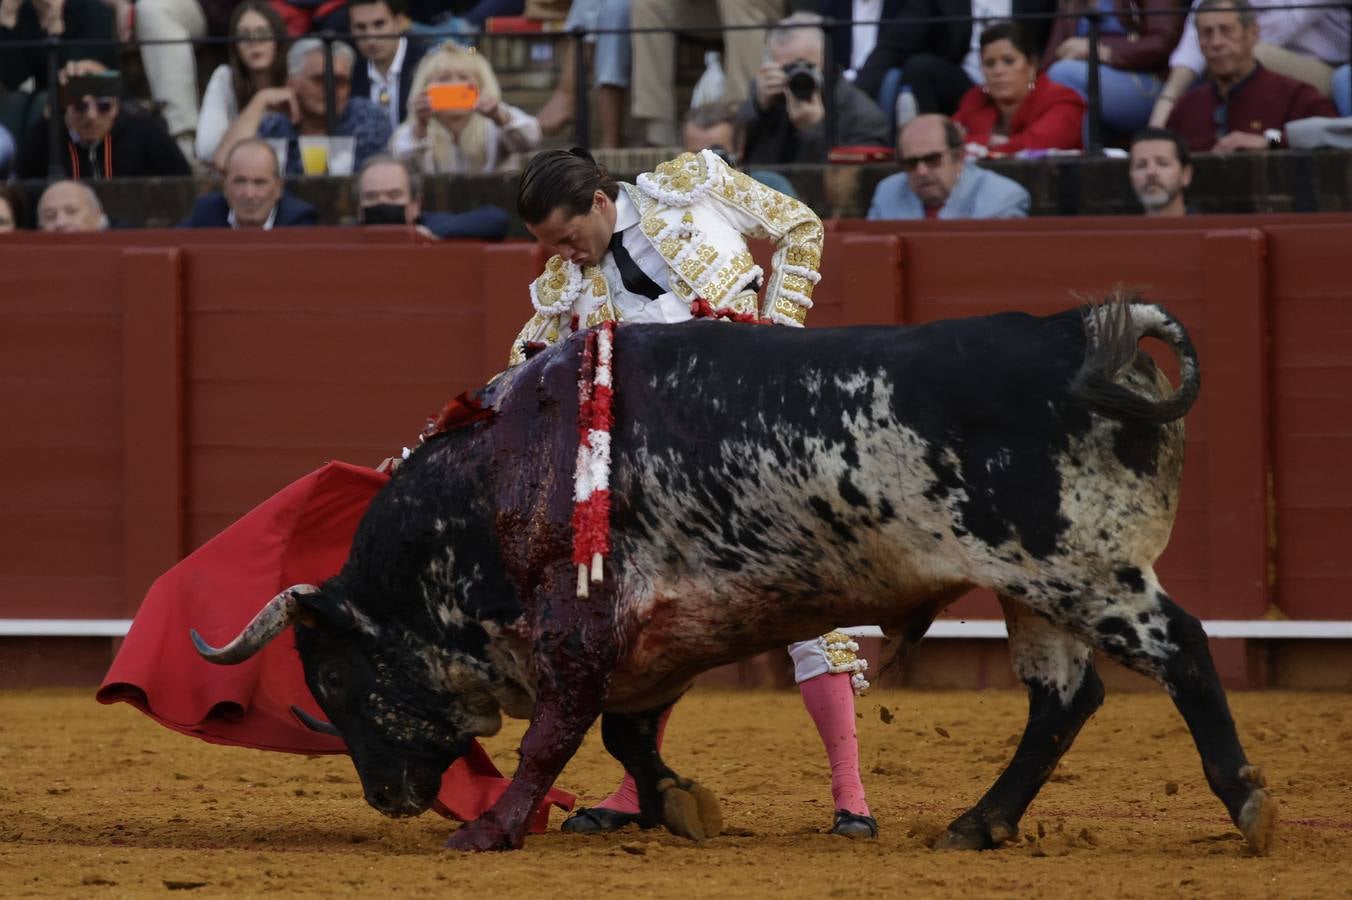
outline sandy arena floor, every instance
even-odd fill
[[[891,896],[1352,897],[1352,699],[1345,693],[1258,693],[1234,695],[1231,702],[1251,760],[1263,766],[1282,807],[1282,823],[1271,855],[1252,857],[1204,782],[1195,751],[1181,720],[1163,694],[1112,694],[1025,817],[1017,844],[988,853],[934,853],[926,844],[990,785],[1010,751],[1026,712],[1022,693],[874,692],[859,702],[863,766],[881,839],[854,842],[822,833],[831,815],[825,756],[795,693],[694,692],[673,718],[667,741],[669,763],[719,794],[730,833],[699,846],[657,830],[583,838],[554,832],[530,838],[522,853],[461,856],[440,848],[453,825],[430,814],[415,820],[385,820],[363,803],[350,761],[341,757],[307,758],[208,745],[161,728],[126,705],[99,707],[89,691],[0,692],[0,897],[162,896],[170,889],[201,896],[444,896],[581,898],[718,896],[844,898]],[[559,783],[587,802],[607,792],[620,772],[594,731]],[[523,724],[514,721],[487,745],[506,770]]]

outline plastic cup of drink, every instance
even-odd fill
[[[355,152],[355,136],[331,136],[328,140],[328,155],[327,166],[329,174],[335,176],[349,176],[353,173]]]
[[[328,169],[329,147],[329,138],[325,136],[301,136],[298,141],[301,156],[302,168],[305,175],[325,175]]]

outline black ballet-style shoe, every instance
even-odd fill
[[[561,831],[580,834],[597,834],[615,831],[639,820],[639,813],[627,813],[600,807],[588,808],[583,807],[577,810],[562,823]]]
[[[835,811],[833,826],[830,833],[852,838],[877,838],[878,828],[875,818],[870,816],[860,815],[842,809]]]

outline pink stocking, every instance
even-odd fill
[[[618,812],[638,814],[640,807],[636,783],[633,777],[626,771],[620,784],[612,794],[594,805],[594,808],[602,808]],[[661,748],[666,725],[675,704],[660,715],[657,726],[656,742],[657,748]]]
[[[855,723],[855,707],[850,675],[845,673],[819,675],[803,682],[799,686],[805,707],[815,724],[828,754],[831,768],[831,788],[835,809],[867,816],[869,812],[859,770],[859,754]]]

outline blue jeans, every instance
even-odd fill
[[[1352,64],[1345,64],[1334,71],[1332,87],[1332,96],[1340,116],[1352,116]]]
[[[593,63],[596,86],[629,87],[632,58],[631,36],[627,33],[610,33],[591,36],[587,39],[595,44]],[[580,26],[587,29],[627,29],[630,24],[630,0],[574,0],[564,24],[565,32]]]
[[[880,85],[877,100],[877,105],[883,113],[888,123],[888,131],[893,137],[894,145],[896,137],[896,101],[901,91],[903,70],[899,68],[894,68],[886,71]]]
[[[1145,126],[1162,86],[1160,80],[1152,74],[1120,70],[1104,65],[1099,65],[1102,123],[1112,131],[1125,135],[1130,135]],[[1050,79],[1074,90],[1087,100],[1088,62],[1080,60],[1059,60],[1048,68],[1047,74]]]
[[[497,17],[519,16],[524,12],[525,0],[479,0],[472,8],[463,13],[461,17],[470,23],[476,29],[482,29],[488,18]]]

